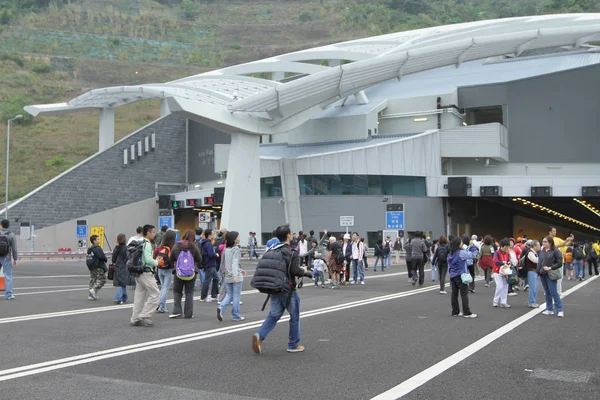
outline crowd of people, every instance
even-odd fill
[[[561,299],[563,279],[584,281],[587,262],[589,275],[598,275],[598,260],[600,249],[599,241],[577,242],[572,234],[565,240],[557,237],[556,228],[552,227],[541,241],[521,237],[497,240],[491,236],[443,236],[433,242],[418,231],[406,243],[399,237],[392,241],[389,236],[375,243],[373,271],[384,270],[392,265],[392,255],[396,256],[395,262],[400,263],[400,252],[404,249],[409,283],[423,288],[426,279],[424,266],[431,265],[431,281],[439,281],[439,294],[446,295],[446,278],[451,288],[451,315],[455,317],[476,318],[469,305],[469,293],[475,293],[475,281],[482,280],[485,288],[495,285],[492,301],[493,308],[510,308],[508,297],[517,295],[517,291],[528,292],[528,307],[537,308],[538,289],[540,281],[545,295],[544,315],[565,316]],[[96,235],[91,236],[86,261],[90,274],[88,300],[96,301],[108,278],[117,289],[113,299],[117,305],[129,302],[127,287],[135,288],[131,326],[152,326],[154,313],[167,313],[168,290],[173,290],[173,307],[168,318],[193,318],[194,292],[200,285],[201,301],[218,303],[217,318],[221,322],[230,304],[232,321],[244,321],[240,311],[242,286],[246,272],[241,265],[240,234],[234,231],[205,229],[187,230],[178,241],[175,232],[164,226],[158,233],[153,225],[143,225],[129,239],[122,233],[117,236],[117,243],[109,262]],[[295,279],[306,276],[313,278],[315,287],[338,289],[345,285],[365,285],[365,273],[368,269],[367,245],[356,231],[336,237],[325,231],[319,239],[313,232],[294,234],[286,224],[276,229],[267,244],[267,251],[259,258],[255,233],[251,232],[248,242],[249,257],[260,259],[251,286],[269,295],[270,313],[252,339],[252,348],[259,355],[262,351],[262,343],[286,310],[291,314],[288,352],[304,351],[300,342],[298,285]],[[5,299],[13,299],[11,265],[19,260],[15,236],[8,231],[9,222],[4,219],[0,233],[0,261],[6,277]],[[290,287],[277,288],[282,283]]]

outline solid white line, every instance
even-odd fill
[[[35,320],[85,314],[132,308],[134,304],[127,304],[123,305],[120,305],[97,307],[64,311],[39,314],[27,315],[16,317],[9,317],[0,319],[0,324]],[[16,296],[21,296],[25,295],[77,291],[83,291],[86,287],[79,289],[67,289],[54,291],[23,293],[15,293]],[[382,278],[407,274],[406,272],[401,272],[399,273],[395,273],[379,275],[371,277],[366,277],[366,279]],[[241,291],[242,295],[254,294],[259,293],[257,290],[251,289],[253,290]],[[311,287],[310,282],[305,282],[305,288]],[[166,301],[169,304],[173,303],[173,299],[170,299]],[[200,300],[200,296],[195,296],[193,300]]]
[[[20,290],[24,290],[43,289],[49,289],[68,288],[79,288],[88,287],[88,285],[64,285],[62,286],[48,286],[28,287],[21,287],[17,288]]]
[[[518,318],[501,327],[496,330],[434,365],[410,378],[393,388],[371,399],[373,400],[395,400],[403,397],[459,363],[477,352],[493,342],[544,311],[544,308],[538,308],[532,310]],[[598,278],[598,275],[575,286],[562,294],[561,299],[571,294]]]
[[[23,366],[0,371],[0,382],[70,367],[110,358],[172,346],[179,344],[216,337],[257,328],[264,322],[260,320],[229,327],[216,329],[138,344],[121,347],[60,359]],[[427,287],[390,295],[382,296],[314,310],[307,311],[300,314],[300,318],[306,318],[318,315],[330,313],[340,310],[357,307],[414,295],[438,289],[437,287]],[[289,321],[289,315],[280,319],[278,323]]]
[[[60,275],[46,276],[42,275],[36,276],[13,276],[13,279],[45,279],[66,278],[73,278],[84,277],[88,278],[90,277],[89,273],[88,275]]]
[[[81,286],[80,288],[74,289],[65,289],[59,290],[45,291],[29,292],[21,293],[17,291],[13,294],[16,296],[32,295],[41,294],[47,294],[58,293],[76,291],[81,291],[85,289]],[[87,284],[86,287],[87,289]]]

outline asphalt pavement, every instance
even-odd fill
[[[430,399],[498,399],[518,396],[533,399],[597,399],[600,387],[597,335],[600,329],[597,309],[600,280],[564,281],[565,318],[541,315],[540,311],[527,308],[526,292],[509,298],[512,309],[492,308],[493,287],[485,288],[478,280],[475,293],[469,296],[472,310],[480,316],[475,319],[450,317],[450,297],[439,294],[438,282],[432,282],[428,271],[425,288],[408,284],[405,265],[394,265],[383,272],[367,271],[365,285],[352,285],[336,290],[317,288],[307,281],[301,291],[301,344],[307,347],[304,353],[287,354],[288,318],[284,318],[263,343],[263,355],[251,352],[251,337],[268,313],[260,310],[266,296],[251,289],[249,276],[244,283],[242,313],[247,319],[241,323],[232,321],[230,308],[223,323],[216,320],[216,305],[194,301],[194,319],[169,320],[167,314],[156,314],[153,328],[130,327],[131,304],[115,305],[112,300],[116,290],[108,280],[97,301],[87,301],[88,273],[83,261],[30,261],[20,263],[14,271],[15,301],[0,300],[0,341],[1,345],[0,398],[23,399],[80,399],[94,397],[117,399],[358,399],[385,398]],[[245,267],[251,276],[256,264],[245,260]],[[537,300],[542,302],[543,290]]]

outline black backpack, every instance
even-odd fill
[[[285,244],[280,244],[267,251],[259,261],[250,285],[261,293],[272,294],[291,291],[293,287],[293,282],[289,270],[289,264],[292,260],[287,260],[283,253],[282,248]]]
[[[0,257],[5,257],[9,254],[10,244],[9,237],[6,233],[2,232],[0,232]]]
[[[140,241],[132,241],[129,245],[127,249],[128,253],[128,260],[126,265],[129,273],[133,276],[138,276],[142,274],[144,270],[144,266],[142,264],[142,256],[144,248],[145,243],[144,239]]]
[[[589,258],[592,260],[596,260],[598,259],[598,255],[592,244],[589,248]]]
[[[438,254],[437,260],[439,264],[440,260],[441,260],[445,263],[447,263],[447,258],[449,253],[448,246],[444,245],[440,245],[436,251]]]
[[[342,247],[339,247],[333,255],[334,261],[338,266],[343,264],[345,260],[345,255],[344,255]]]
[[[581,246],[576,246],[573,251],[573,258],[576,260],[583,260],[584,256]]]

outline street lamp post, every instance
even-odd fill
[[[10,126],[12,121],[23,118],[23,115],[18,115],[13,118],[8,120],[7,125],[7,134],[6,157],[6,170],[5,193],[5,219],[8,219],[8,199],[9,177],[9,157],[10,135]]]

